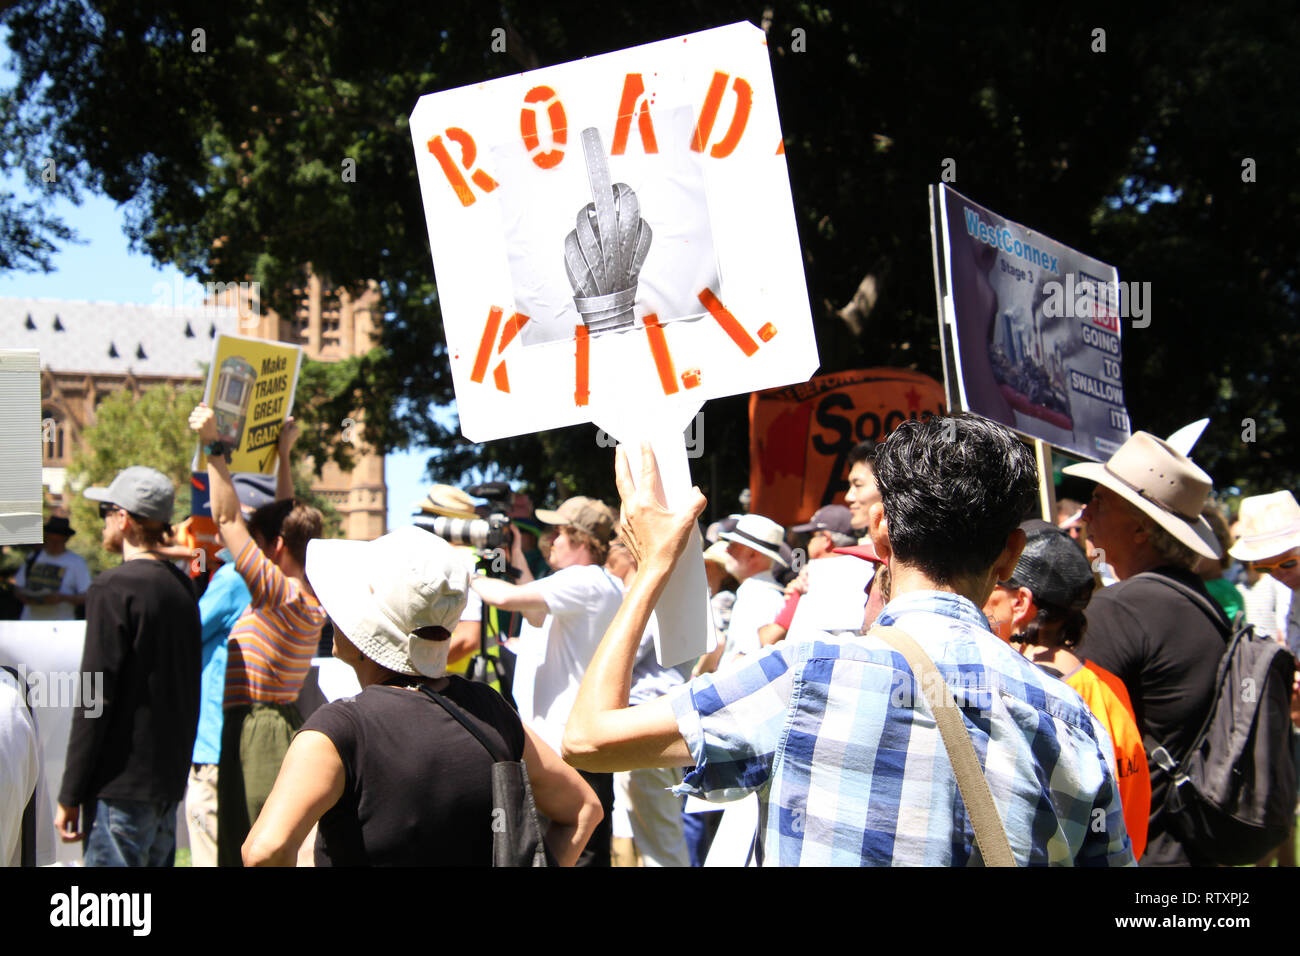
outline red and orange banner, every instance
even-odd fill
[[[904,420],[922,420],[947,411],[942,384],[923,374],[903,369],[875,368],[819,375],[806,383],[750,393],[751,511],[768,517],[786,526],[808,520],[816,509],[829,503],[842,503],[847,484],[848,454],[858,442],[869,439],[880,442]]]

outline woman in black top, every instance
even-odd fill
[[[573,865],[603,813],[592,789],[546,744],[521,724],[518,715],[489,687],[444,674],[449,638],[464,605],[469,569],[448,543],[421,529],[403,528],[372,542],[317,540],[309,544],[306,573],[335,626],[334,655],[354,667],[363,693],[328,704],[316,711],[292,742],[271,795],[243,847],[244,865],[292,865],[303,839],[319,819],[316,865],[490,865],[492,858],[491,758],[481,743],[419,688],[424,684],[451,700],[512,759],[525,761],[538,810],[551,821],[545,843],[561,865]]]

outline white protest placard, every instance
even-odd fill
[[[837,555],[833,554],[810,562],[807,566],[808,590],[797,606],[788,630],[787,641],[795,641],[823,631],[856,630],[862,627],[867,598],[867,590],[874,576],[877,564],[852,555]]]
[[[752,24],[742,23],[421,97],[410,120],[462,432],[477,442],[591,421],[629,447],[636,476],[638,443],[649,439],[659,462],[669,506],[677,505],[691,487],[682,434],[706,399],[807,380],[818,363],[765,36]],[[659,605],[659,659],[669,665],[703,652],[708,614],[700,547],[693,547],[675,573]]]
[[[0,461],[5,465],[0,470],[0,544],[40,544],[43,540],[42,450],[44,441],[53,442],[58,424],[52,419],[42,422],[39,353],[35,350],[0,349]]]

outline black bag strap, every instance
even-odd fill
[[[1233,633],[1232,623],[1228,620],[1226,614],[1212,601],[1182,582],[1164,575],[1149,571],[1140,573],[1132,577],[1157,581],[1176,590],[1194,602],[1215,624],[1218,629],[1227,637],[1231,637]]]
[[[513,762],[509,756],[503,754],[473,722],[464,714],[463,710],[448,699],[422,683],[419,688],[423,693],[442,707],[454,718],[485,748],[496,763]]]
[[[36,839],[35,816],[36,793],[39,789],[39,783],[24,809],[21,824],[20,867],[34,867],[36,863]],[[31,707],[25,682],[16,669],[7,665],[0,665],[1,669],[12,675],[30,715]]]
[[[1175,760],[1164,746],[1146,747],[1148,758],[1170,774],[1176,782],[1183,775],[1181,767],[1184,760],[1199,749],[1210,731],[1228,673],[1232,657],[1239,642],[1249,634],[1253,636],[1253,629],[1249,625],[1234,629],[1218,606],[1190,587],[1172,578],[1153,572],[1143,572],[1133,576],[1160,582],[1172,588],[1193,601],[1214,623],[1228,641],[1217,671],[1211,705],[1201,726],[1184,754]]]

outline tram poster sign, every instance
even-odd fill
[[[274,474],[278,463],[277,449],[281,427],[292,411],[302,352],[300,347],[285,343],[220,334],[216,337],[203,400],[214,410],[220,438],[232,448],[230,470],[236,473]],[[200,458],[196,452],[193,470],[200,471]]]

